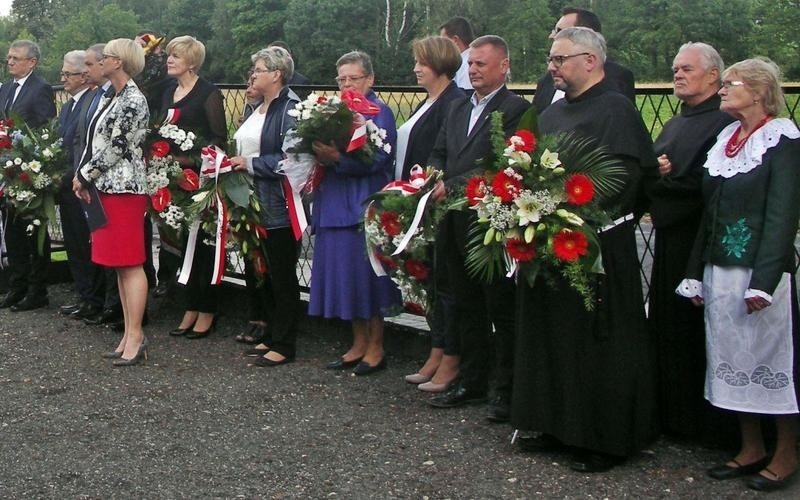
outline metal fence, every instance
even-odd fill
[[[645,86],[637,88],[636,104],[648,129],[654,139],[660,132],[664,123],[679,111],[680,101],[672,95],[672,86]],[[426,92],[420,87],[394,86],[377,86],[373,88],[378,95],[394,112],[398,126],[406,121],[418,104],[426,98]],[[640,252],[640,266],[645,300],[649,295],[649,283],[653,254],[654,232],[647,216],[638,223],[637,237]],[[231,131],[235,129],[244,110],[246,102],[244,92],[245,84],[217,84],[224,96],[227,117]],[[302,249],[297,271],[302,287],[308,289],[313,255],[313,237],[307,234],[303,239]],[[785,112],[781,114],[790,118],[797,124],[800,117],[800,84],[784,85],[784,91],[787,98]],[[332,94],[339,91],[337,86],[312,86],[294,86],[293,89],[302,95],[313,92],[323,95]],[[243,272],[241,259],[233,258],[229,263],[228,281],[238,284],[242,283],[241,276]],[[512,88],[513,91],[531,102],[536,89],[530,88]],[[60,227],[52,224],[51,233],[56,241],[60,239]],[[62,102],[67,98],[63,92],[57,92],[57,100]]]

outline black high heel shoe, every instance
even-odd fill
[[[112,364],[119,367],[129,366],[133,366],[147,360],[147,344],[146,339],[143,339],[142,343],[141,343],[136,355],[130,359],[123,358],[121,352],[119,359],[115,359]]]
[[[191,339],[198,339],[206,337],[215,329],[217,321],[218,316],[215,316],[212,321],[210,326],[204,331],[200,332],[193,329],[186,334],[184,338]]]

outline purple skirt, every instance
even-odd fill
[[[391,316],[402,312],[400,292],[388,276],[377,277],[371,267],[366,252],[365,236],[359,225],[341,228],[318,228],[315,236],[308,315],[329,318],[338,318],[346,320]]]

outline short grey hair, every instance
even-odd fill
[[[486,45],[490,45],[502,53],[504,58],[509,58],[509,48],[507,42],[502,37],[495,35],[483,35],[473,40],[469,45],[472,48],[478,48]]]
[[[346,53],[337,60],[336,65],[336,69],[346,64],[360,64],[362,67],[366,75],[369,76],[374,74],[371,58],[367,53],[357,50]]]
[[[37,62],[41,60],[41,52],[40,48],[37,43],[30,40],[22,39],[14,41],[10,46],[9,49],[24,49],[27,53],[27,57],[31,58],[35,58]]]
[[[554,36],[554,40],[566,39],[579,46],[598,57],[601,63],[605,64],[607,53],[607,46],[606,41],[603,35],[589,28],[576,26],[564,29]]]
[[[102,60],[105,47],[105,43],[98,43],[93,45],[86,49],[87,53],[91,52],[95,55],[95,59],[99,61]]]
[[[721,84],[722,78],[722,74],[725,69],[723,60],[716,49],[712,46],[706,43],[700,42],[687,42],[680,47],[676,55],[688,50],[692,50],[698,52],[703,63],[703,66],[706,71],[710,71],[715,68],[717,69],[719,74],[718,79],[718,83]]]
[[[282,83],[285,85],[290,81],[294,73],[294,63],[292,57],[286,49],[278,46],[272,46],[261,50],[251,55],[251,61],[254,63],[260,59],[264,62],[268,70],[281,72]]]
[[[76,72],[82,73],[88,70],[87,69],[85,64],[86,56],[86,51],[82,50],[73,50],[65,54],[63,58],[63,63],[70,66],[75,69]]]

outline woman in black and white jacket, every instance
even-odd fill
[[[89,126],[87,145],[73,183],[73,191],[88,204],[90,213],[98,214],[98,210],[90,207],[101,205],[105,221],[97,223],[92,232],[92,261],[100,265],[114,268],[117,272],[119,291],[123,309],[125,330],[123,337],[115,350],[102,356],[113,359],[114,366],[128,366],[138,364],[146,354],[146,344],[141,325],[145,308],[148,288],[143,266],[145,261],[144,220],[147,205],[146,186],[146,169],[142,147],[146,136],[149,116],[147,101],[132,79],[144,68],[144,51],[131,39],[114,39],[105,45],[101,63],[103,74],[113,83],[108,92],[101,100]]]

